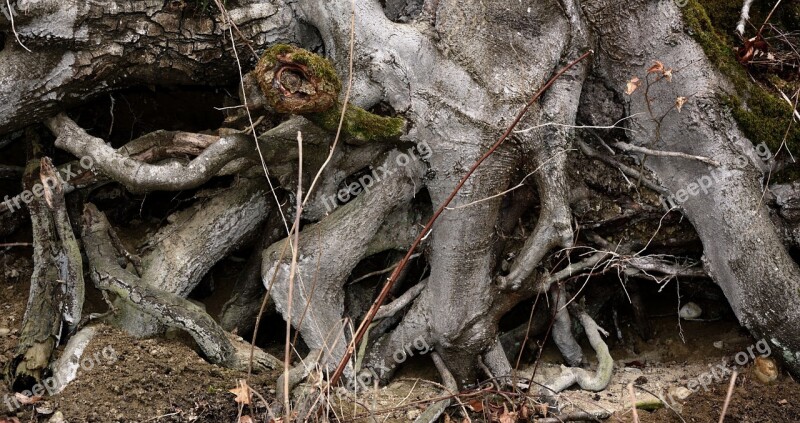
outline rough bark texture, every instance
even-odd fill
[[[624,82],[655,60],[659,60],[680,71],[672,80],[673,90],[683,96],[693,96],[690,105],[680,113],[670,112],[660,125],[660,137],[656,141],[655,124],[647,119],[637,120],[638,127],[631,137],[634,143],[668,151],[676,151],[713,158],[722,165],[716,168],[690,160],[650,156],[645,164],[672,194],[698,184],[701,177],[714,178],[708,191],[689,196],[680,206],[695,228],[704,246],[704,268],[722,288],[740,322],[758,338],[764,338],[778,351],[796,375],[800,369],[800,332],[796,323],[800,318],[800,270],[788,253],[770,219],[762,194],[764,189],[760,184],[762,164],[750,141],[741,133],[729,112],[720,104],[718,94],[733,89],[705,58],[700,46],[688,35],[677,6],[672,2],[639,1],[631,4],[610,6],[605,2],[586,2],[587,15],[593,16],[595,28],[603,33],[603,48],[614,48],[618,58],[599,57],[598,72],[621,89]],[[646,113],[647,106],[642,97],[633,95],[629,113]],[[667,110],[675,99],[664,93],[653,100],[659,111]]]
[[[512,371],[497,324],[509,310],[535,294],[553,293],[554,337],[571,366],[583,361],[566,307],[570,276],[589,269],[604,273],[613,265],[632,276],[709,276],[721,286],[740,321],[780,353],[793,373],[800,372],[800,271],[789,255],[762,199],[761,162],[717,96],[732,89],[689,34],[674,1],[640,0],[619,4],[610,0],[486,0],[390,1],[385,10],[377,0],[335,1],[240,1],[228,12],[240,31],[227,28],[224,18],[201,14],[186,15],[150,0],[100,8],[93,2],[18,2],[17,31],[32,54],[10,40],[0,59],[0,135],[44,119],[57,138],[55,145],[79,157],[91,157],[101,175],[89,179],[117,181],[132,192],[194,189],[221,175],[238,175],[228,191],[215,193],[178,213],[135,255],[114,246],[103,214],[89,206],[84,227],[94,249],[88,252],[94,284],[121,297],[117,322],[136,335],[152,334],[165,324],[189,330],[210,361],[241,368],[241,355],[219,324],[184,300],[218,260],[260,235],[262,243],[237,286],[252,296],[264,292],[253,283],[259,277],[275,306],[321,357],[314,361],[329,369],[342,358],[348,341],[348,318],[359,319],[374,287],[349,287],[351,302],[344,288],[357,266],[369,256],[407,248],[428,210],[441,204],[476,159],[491,145],[530,96],[566,63],[593,48],[592,60],[580,63],[559,78],[523,120],[518,131],[472,175],[428,235],[420,252],[431,270],[383,309],[347,376],[369,373],[387,381],[400,363],[396,354],[416,345],[435,349],[437,367],[451,385],[463,386],[479,380],[481,367],[492,377],[503,378]],[[335,122],[295,116],[254,137],[244,107],[228,113],[228,127],[212,135],[155,132],[115,150],[58,112],[100,93],[137,84],[224,84],[239,74],[229,46],[231,37],[248,39],[256,51],[282,40],[325,51],[343,78],[353,77],[352,103],[367,110],[382,110],[406,119],[406,134],[398,140],[368,142],[349,131],[328,156]],[[703,269],[686,270],[644,252],[650,234],[615,247],[591,230],[635,217],[660,222],[662,211],[645,202],[654,193],[679,196],[680,205],[703,245]],[[590,162],[650,189],[617,214],[599,222],[573,222],[586,206],[587,183],[577,182],[570,165]],[[612,359],[591,316],[577,309],[578,317],[602,363],[596,375],[572,367],[549,386],[557,392],[574,383],[591,390],[602,390],[609,381]],[[637,158],[641,166],[626,166],[603,152],[609,146],[572,129],[580,117],[586,125],[611,125],[628,116],[627,144],[609,143]],[[285,237],[294,218],[298,177],[304,194],[327,161],[302,210],[295,279],[290,278],[291,250]],[[243,77],[240,94],[251,112],[277,121],[253,73]],[[657,83],[626,95],[626,83],[634,74],[642,78],[656,59],[675,71]],[[242,329],[253,321],[229,315],[253,311],[258,302],[236,298],[227,305],[222,326]],[[575,242],[598,248],[587,257],[568,257]],[[350,19],[355,18],[353,74],[349,73]],[[115,260],[119,254],[135,264],[135,272],[122,269]],[[297,131],[303,134],[302,175],[298,175],[300,154],[296,144]],[[293,383],[310,372],[303,366],[287,374]],[[240,48],[245,70],[252,68],[250,49]],[[783,214],[792,214],[791,201],[779,199]],[[524,179],[528,186],[499,196]],[[676,110],[676,95],[690,99]],[[783,186],[782,196],[800,191]],[[268,220],[268,208],[282,215]]]
[[[0,134],[42,120],[68,106],[83,102],[98,94],[136,85],[159,84],[222,85],[233,81],[237,71],[236,63],[233,59],[229,31],[218,16],[171,8],[172,2],[153,0],[130,2],[75,0],[65,1],[48,0],[37,1],[18,0],[9,2],[15,12],[15,28],[21,42],[32,51],[28,53],[10,37],[5,49],[0,54],[0,79],[7,88],[0,93]],[[276,42],[301,42],[298,32],[298,23],[284,1],[242,1],[242,6],[231,10],[230,15],[246,40],[256,48]],[[5,18],[0,25],[5,32],[11,29],[10,22]],[[248,49],[242,48],[241,54],[250,54]]]

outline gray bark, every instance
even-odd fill
[[[717,94],[731,91],[731,86],[706,59],[700,47],[687,35],[678,7],[672,2],[639,1],[634,4],[608,6],[607,1],[586,2],[587,16],[594,16],[594,25],[603,36],[605,47],[612,47],[620,54],[615,60],[600,56],[598,72],[621,89],[632,74],[643,74],[643,69],[657,59],[679,71],[673,79],[671,89],[683,96],[694,96],[681,113],[669,113],[661,125],[661,136],[655,143],[655,124],[645,119],[638,121],[637,131],[632,133],[632,141],[637,144],[651,144],[653,148],[712,158],[722,165],[716,168],[693,160],[662,157],[649,157],[646,165],[673,195],[706,177],[713,181],[708,190],[689,197],[679,205],[693,225],[703,243],[705,269],[723,290],[739,321],[757,337],[769,341],[773,350],[779,352],[793,373],[800,373],[800,332],[796,323],[800,318],[800,269],[788,254],[762,200],[761,162],[751,143],[737,127],[730,113],[719,103]],[[642,96],[632,95],[629,113],[647,113]],[[671,97],[658,97],[659,108],[670,107],[675,100]],[[652,42],[642,44],[643,36]]]
[[[10,2],[15,13],[15,28],[20,40],[31,52],[25,51],[10,33],[6,47],[0,54],[0,79],[4,87],[14,87],[0,91],[0,134],[40,121],[66,107],[78,104],[107,91],[138,85],[159,84],[223,85],[234,81],[238,70],[232,54],[229,29],[217,15],[187,13],[169,8],[170,2],[159,0],[128,2],[81,0],[57,1],[53,0],[37,1],[18,0]],[[304,42],[292,12],[282,0],[269,1],[242,1],[240,7],[230,10],[230,16],[248,42],[256,49],[275,42]],[[0,27],[9,33],[12,27],[7,19],[1,18]],[[242,47],[241,56],[252,59],[250,51]],[[8,12],[4,1],[1,9]]]
[[[256,49],[280,40],[311,46],[319,43],[299,21],[318,29],[325,50],[343,77],[353,77],[353,103],[364,108],[385,104],[409,121],[403,143],[339,144],[303,210],[307,223],[300,234],[298,271],[292,299],[288,298],[290,254],[284,239],[273,242],[263,252],[260,276],[279,312],[299,330],[309,347],[322,351],[322,366],[334,366],[346,350],[344,284],[364,257],[409,245],[419,220],[410,207],[416,193],[425,188],[434,207],[443,202],[472,163],[491,145],[517,111],[554,71],[592,47],[594,61],[581,63],[558,80],[522,122],[523,127],[557,123],[517,133],[475,172],[433,228],[422,251],[431,268],[426,282],[389,309],[398,326],[376,325],[367,343],[362,368],[389,369],[378,376],[387,380],[397,367],[395,353],[416,339],[432,346],[459,386],[477,380],[480,357],[495,378],[511,371],[498,332],[498,320],[520,302],[577,272],[615,258],[602,251],[560,270],[548,269],[554,252],[575,243],[568,150],[578,146],[585,156],[599,159],[660,194],[677,194],[703,178],[714,181],[699,195],[689,195],[680,205],[703,243],[705,272],[721,286],[740,321],[757,336],[767,339],[796,375],[800,370],[800,274],[763,202],[759,158],[716,96],[731,89],[687,33],[675,2],[646,0],[618,4],[609,0],[484,0],[415,2],[404,15],[393,1],[386,12],[376,0],[355,1],[354,75],[348,75],[351,5],[349,1],[240,2],[230,15]],[[95,274],[95,282],[128,298],[131,293],[164,292],[168,300],[136,304],[133,332],[145,333],[141,310],[158,320],[189,329],[212,360],[226,364],[234,354],[221,329],[206,315],[188,312],[184,298],[215,262],[255,232],[266,217],[267,190],[255,144],[262,148],[270,177],[288,192],[296,190],[299,153],[294,143],[298,129],[304,133],[303,192],[327,157],[331,136],[296,116],[254,140],[246,133],[227,131],[192,151],[191,162],[172,161],[145,140],[115,151],[56,112],[103,92],[136,84],[225,84],[238,74],[220,18],[196,16],[179,19],[160,2],[144,1],[103,9],[89,2],[27,2],[31,8],[16,21],[21,41],[35,52],[25,54],[13,41],[0,55],[0,86],[0,113],[0,134],[45,119],[58,138],[56,145],[79,157],[90,155],[104,175],[134,191],[194,189],[220,174],[239,174],[243,180],[231,191],[213,197],[199,215],[188,209],[161,231],[144,258],[142,275]],[[625,113],[631,117],[628,144],[616,144],[644,162],[644,170],[622,165],[592,147],[588,139],[575,142],[572,129],[581,106],[597,124],[612,125]],[[333,199],[346,180],[369,166],[390,165],[411,146],[430,146],[431,157],[404,167],[347,203]],[[578,315],[603,363],[597,376],[572,369],[553,385],[559,390],[576,381],[588,389],[601,389],[608,383],[610,358],[589,316]],[[657,60],[676,70],[667,90],[624,97],[625,82]],[[517,223],[532,199],[508,206],[498,194],[532,171],[540,209],[534,222]],[[558,342],[573,365],[581,356],[564,309],[555,326]],[[624,264],[642,271],[683,272],[668,263],[638,256]],[[254,112],[265,104],[247,76],[243,86]],[[691,98],[681,111],[672,110],[674,93]],[[524,228],[525,239],[509,241],[503,234]],[[659,124],[647,115],[652,108],[667,115]],[[641,151],[667,151],[644,158]],[[169,302],[183,314],[170,314]]]

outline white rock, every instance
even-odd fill
[[[689,397],[692,393],[692,391],[685,387],[681,386],[674,388],[670,390],[670,395],[675,399],[679,400],[683,400]]]
[[[66,423],[66,420],[65,420],[62,412],[58,411],[56,411],[53,415],[48,421],[48,423]]]
[[[713,343],[713,346],[718,349],[722,349],[724,344],[723,345],[723,341],[717,341]]]
[[[680,318],[687,320],[694,319],[698,318],[702,313],[702,309],[696,304],[692,302],[688,302],[680,308],[679,313]]]
[[[406,418],[411,421],[415,420],[420,416],[421,412],[420,410],[416,409],[409,409],[406,414]]]
[[[8,328],[4,327],[0,327],[0,336],[6,336],[10,334],[11,332],[12,331]]]

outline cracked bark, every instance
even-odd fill
[[[27,53],[11,37],[0,57],[0,80],[12,89],[0,91],[0,134],[40,121],[66,107],[76,105],[101,93],[142,84],[184,84],[223,85],[233,81],[237,74],[226,26],[216,17],[200,13],[195,14],[169,8],[170,2],[151,0],[132,2],[100,2],[81,0],[35,2],[19,0],[10,2],[16,12],[15,29],[21,40],[33,52]],[[256,48],[276,42],[297,42],[306,41],[290,8],[281,0],[268,1],[242,1],[240,7],[230,10],[230,15],[247,40]],[[5,31],[10,31],[10,22],[4,20],[0,25]],[[243,47],[240,54],[251,54]]]
[[[681,206],[704,245],[705,270],[723,289],[739,319],[758,337],[765,337],[796,374],[800,368],[800,334],[792,323],[800,319],[799,273],[762,202],[758,157],[715,95],[730,89],[687,33],[674,2],[640,0],[620,5],[607,0],[532,0],[511,3],[498,0],[431,1],[409,26],[388,20],[378,1],[358,0],[356,6],[353,103],[364,108],[389,107],[409,121],[402,142],[339,146],[306,206],[300,245],[300,279],[292,321],[310,347],[323,350],[322,367],[333,365],[345,347],[343,287],[355,266],[367,256],[409,245],[419,220],[410,204],[416,192],[424,188],[437,206],[532,93],[563,62],[592,47],[597,51],[595,62],[581,65],[559,80],[525,120],[529,126],[550,122],[574,125],[578,108],[606,105],[584,89],[590,79],[622,99],[623,83],[657,59],[682,71],[673,76],[673,88],[693,100],[663,120],[658,143],[653,122],[637,118],[628,140],[633,146],[705,157],[720,163],[717,182],[707,194],[689,197]],[[83,2],[40,2],[19,18],[20,36],[35,53],[24,55],[14,42],[0,53],[0,84],[14,89],[0,90],[0,134],[45,119],[59,138],[57,145],[80,157],[90,155],[106,176],[137,192],[194,188],[221,174],[238,174],[241,181],[230,190],[179,214],[176,223],[165,226],[144,252],[142,275],[95,273],[95,281],[127,298],[134,294],[149,301],[124,310],[133,333],[151,333],[163,322],[189,329],[212,361],[231,364],[235,353],[219,327],[182,300],[216,261],[253,234],[267,218],[264,182],[250,136],[227,130],[201,146],[186,146],[194,161],[163,163],[171,152],[160,148],[165,134],[156,134],[115,151],[56,113],[94,95],[134,84],[224,84],[237,74],[224,27],[210,17],[179,17],[162,3],[148,0],[100,12]],[[548,126],[516,135],[474,174],[431,232],[422,251],[431,268],[426,284],[413,289],[393,310],[398,325],[378,324],[365,348],[363,367],[389,369],[379,377],[385,382],[397,368],[393,354],[418,338],[434,348],[461,387],[477,380],[479,356],[493,375],[502,379],[511,370],[496,323],[523,299],[548,292],[550,285],[609,258],[603,251],[565,267],[550,269],[555,250],[575,243],[568,151],[573,147],[573,130]],[[311,46],[320,43],[298,21],[314,26],[341,75],[346,75],[351,2],[299,0],[287,7],[281,2],[241,2],[231,15],[256,49],[281,40]],[[327,156],[331,135],[296,116],[259,137],[273,180],[291,192],[297,184],[296,131],[304,133],[304,189]],[[642,184],[660,193],[674,193],[713,170],[703,162],[655,155],[646,161],[646,173],[623,164],[578,141],[579,149],[636,179],[654,174]],[[329,202],[351,176],[398,156],[406,147],[424,143],[432,150],[424,179],[421,162],[386,180],[349,203]],[[281,227],[271,232],[261,259],[261,283],[274,285],[271,294],[279,312],[287,310],[287,264],[278,257],[284,246]],[[605,366],[595,375],[571,369],[554,387],[579,382],[589,389],[602,389],[610,371],[596,326],[582,314],[579,318]],[[535,200],[513,193],[514,205],[494,196],[533,170],[540,211],[533,222],[517,223]],[[668,274],[703,275],[651,257],[624,257],[626,266]],[[564,309],[556,324],[556,335],[570,362],[579,361]],[[608,118],[618,110],[632,115],[648,109],[641,96],[632,96],[626,110],[617,102],[597,116]],[[244,90],[251,96],[253,112],[264,106],[247,75]],[[42,28],[43,22],[58,16],[61,28]],[[506,234],[525,229],[519,240],[507,240]],[[736,166],[739,155],[750,161],[743,169]],[[165,302],[152,301],[148,293],[163,295]],[[148,329],[142,310],[154,315]],[[253,289],[254,263],[247,279]],[[297,368],[292,375],[309,373]]]
[[[196,305],[188,300],[170,292],[150,286],[137,276],[121,268],[115,257],[109,255],[114,249],[109,233],[112,229],[105,217],[93,204],[87,204],[84,211],[84,231],[83,236],[89,261],[92,267],[91,276],[96,287],[114,294],[128,305],[150,315],[161,324],[186,331],[192,336],[205,356],[213,363],[244,370],[248,369],[249,353],[249,344],[228,335],[212,318]],[[254,362],[254,369],[279,368],[282,362],[256,348]]]

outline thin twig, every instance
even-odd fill
[[[333,385],[337,383],[355,350],[355,346],[361,341],[380,307],[385,301],[391,289],[418,246],[431,229],[436,220],[455,197],[466,182],[483,162],[496,151],[511,134],[528,110],[564,73],[589,56],[594,51],[590,50],[563,68],[557,73],[543,86],[539,90],[522,109],[508,128],[496,142],[472,166],[459,182],[448,197],[437,210],[409,248],[406,254],[385,284],[378,297],[371,306],[366,316],[358,328],[354,337],[349,343],[345,353],[330,380],[329,384]]]
[[[781,2],[781,0],[778,0],[771,10],[764,22],[759,29],[756,38],[758,38],[761,34],[766,24],[768,23],[772,16],[774,12],[777,8]]]
[[[24,243],[18,242],[16,243],[6,243],[0,244],[0,248],[20,247],[30,247],[34,245],[31,243]]]
[[[524,129],[519,130],[515,130],[514,133],[526,133],[535,129],[552,126],[562,127],[566,128],[575,129],[621,129],[625,131],[632,131],[631,129],[618,126],[617,125],[622,122],[634,118],[643,113],[637,113],[620,119],[612,125],[604,126],[575,125],[571,125],[554,122],[547,122],[543,124],[537,125]]]
[[[628,392],[630,397],[632,410],[632,415],[634,423],[639,423],[638,412],[637,414],[636,403],[636,399],[635,394],[632,382],[627,385]]]
[[[724,402],[722,410],[719,421],[719,423],[723,423],[732,395],[736,380],[738,376],[738,371],[734,370],[731,379]]]
[[[624,151],[631,151],[645,154],[653,156],[674,157],[682,158],[700,161],[717,167],[720,166],[719,162],[709,158],[701,156],[692,155],[680,152],[665,151],[646,148],[623,142],[614,142],[612,145]]]
[[[9,20],[12,28],[12,32],[14,33],[16,40],[20,46],[24,48],[27,52],[32,52],[28,47],[23,44],[19,37],[19,35],[15,28],[14,13],[10,3],[10,0],[6,0],[6,4],[8,9],[9,15]]]
[[[296,212],[295,220],[293,228],[294,244],[292,251],[292,257],[289,278],[287,315],[285,339],[284,376],[284,399],[285,421],[289,421],[291,404],[290,403],[289,374],[291,359],[291,342],[292,310],[294,281],[297,269],[297,263],[299,248],[299,242],[300,220],[303,205],[302,200],[302,165],[303,161],[302,146],[302,134],[298,131],[297,139],[298,145],[298,180]]]

